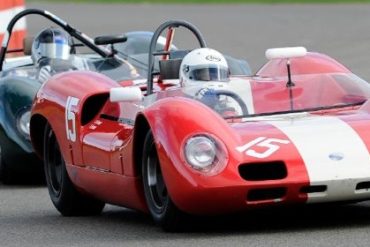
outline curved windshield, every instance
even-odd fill
[[[362,103],[370,97],[370,84],[353,74],[335,73],[330,74],[315,74],[294,76],[293,80],[294,86],[290,87],[286,87],[286,78],[281,78],[281,80],[274,81],[267,83],[257,83],[253,89],[253,96],[255,98],[254,110],[255,114],[264,114],[268,113],[285,112],[308,111],[333,108],[358,104]],[[266,84],[265,86],[260,84]],[[264,86],[265,88],[261,90]]]
[[[244,79],[232,78],[230,82],[218,83],[211,82],[200,85],[183,89],[184,93],[205,104],[226,118],[237,118],[263,115],[267,115],[320,110],[345,107],[347,106],[360,105],[370,98],[370,84],[353,74],[334,73],[332,74],[321,74],[299,75],[293,76],[294,86],[287,87],[287,78],[270,78]]]

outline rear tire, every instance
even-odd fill
[[[47,185],[50,197],[54,205],[63,216],[77,216],[96,215],[101,213],[104,207],[105,203],[86,196],[76,190],[68,175],[64,159],[61,154],[59,146],[54,133],[49,124],[46,125],[44,136],[44,168]]]
[[[151,131],[149,131],[146,136],[144,143],[142,166],[142,177],[145,197],[149,211],[154,221],[166,231],[177,231],[183,228],[182,223],[184,214],[178,209],[172,201],[167,191],[166,185],[164,181],[154,139]]]

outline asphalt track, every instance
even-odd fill
[[[355,5],[348,4],[340,5],[226,5],[155,5],[143,4],[139,5],[83,4],[56,4],[32,3],[27,6],[47,9],[62,17],[82,31],[92,36],[119,33],[136,30],[148,30],[152,31],[165,21],[172,19],[182,19],[192,22],[201,30],[205,37],[209,47],[215,48],[234,56],[246,59],[254,70],[258,69],[266,60],[264,55],[266,49],[273,47],[296,46],[305,46],[310,51],[316,51],[325,53],[339,60],[362,77],[370,81],[370,5],[359,4]],[[29,22],[30,33],[39,31],[41,18],[30,17]],[[181,36],[174,43],[183,45],[193,41],[189,36]]]
[[[350,205],[334,205],[322,207],[294,208],[283,210],[262,210],[239,216],[195,220],[186,232],[173,234],[164,233],[154,225],[149,217],[137,212],[108,205],[100,217],[66,218],[60,216],[50,202],[46,188],[39,186],[0,186],[0,246],[346,246],[368,246],[370,242],[370,203],[366,202]],[[264,63],[264,50],[271,47],[302,45],[313,51],[324,52],[341,61],[362,77],[370,81],[370,5],[199,5],[88,5],[31,3],[29,7],[45,8],[61,16],[91,36],[137,30],[152,30],[165,20],[178,18],[187,20],[198,26],[208,41],[208,45],[229,54],[248,60],[254,70]],[[38,30],[41,24],[39,18],[33,18],[28,21],[30,33]],[[175,42],[182,45],[189,42],[186,36]]]

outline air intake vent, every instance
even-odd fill
[[[325,185],[315,185],[313,186],[306,186],[301,188],[300,192],[303,193],[308,193],[306,194],[315,193],[321,193],[326,191],[327,190],[327,186]]]
[[[247,196],[247,201],[251,202],[260,201],[271,200],[282,199],[286,194],[286,188],[279,187],[279,188],[260,189],[256,189],[250,190]]]
[[[272,162],[267,162],[253,163],[243,164],[239,166],[239,170],[240,176],[244,179],[248,181],[257,181],[272,180],[276,180],[283,179],[287,177],[287,171],[285,163],[282,161],[274,161]]]
[[[370,190],[370,181],[365,181],[367,182],[361,182],[356,185],[356,190]]]

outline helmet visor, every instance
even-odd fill
[[[189,79],[196,81],[228,81],[229,79],[229,72],[228,68],[223,66],[217,65],[203,65],[201,66],[193,66],[189,68]]]
[[[38,49],[40,55],[43,57],[45,56],[49,58],[56,59],[68,60],[69,59],[70,51],[70,47],[68,44],[56,43],[41,43]]]

